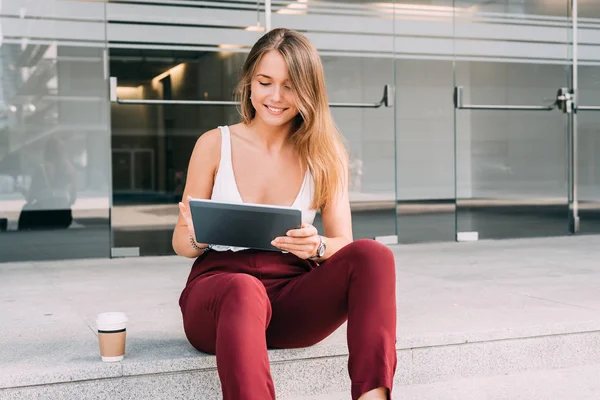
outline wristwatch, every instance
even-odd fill
[[[312,257],[308,258],[312,260],[318,259],[323,257],[326,251],[326,245],[325,241],[321,235],[320,237],[320,243],[317,249],[316,255]]]

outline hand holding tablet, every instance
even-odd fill
[[[289,207],[241,203],[231,203],[202,199],[190,198],[189,203],[189,208],[196,241],[200,243],[276,251],[282,251],[271,243],[276,238],[286,236],[289,230],[302,228],[302,215],[301,210]]]
[[[313,226],[309,224],[302,224],[301,228],[288,231],[286,236],[279,237],[273,240],[272,244],[281,250],[292,253],[302,259],[317,258],[321,257],[325,251],[324,239],[318,235],[317,229]]]
[[[189,236],[195,238],[195,234],[194,227],[192,219],[191,214],[188,207],[186,207],[184,203],[180,201],[179,206],[180,212],[181,212],[185,222],[186,222],[188,228]],[[189,195],[187,198],[188,202],[193,198]]]

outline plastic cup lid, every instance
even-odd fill
[[[125,313],[121,312],[108,312],[99,314],[98,315],[96,320],[97,324],[119,324],[128,322],[128,319]]]

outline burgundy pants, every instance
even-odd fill
[[[365,392],[380,387],[387,387],[391,393],[396,364],[396,325],[395,266],[393,254],[388,248],[372,240],[361,239],[349,244],[320,265],[286,253],[247,250],[239,252],[206,252],[196,260],[180,298],[185,333],[191,344],[200,351],[215,354],[224,400],[261,400],[276,399],[271,376],[267,348],[294,348],[311,346],[326,338],[348,319],[347,335],[352,398],[356,399]]]

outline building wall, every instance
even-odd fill
[[[0,241],[6,259],[57,258],[81,256],[108,256],[111,247],[136,247],[134,232],[162,232],[158,243],[169,234],[175,216],[170,204],[181,193],[191,149],[201,132],[238,121],[235,107],[127,106],[109,103],[108,76],[118,76],[120,98],[229,100],[246,53],[263,32],[252,27],[265,27],[265,16],[254,1],[219,2],[219,7],[204,7],[188,1],[170,5],[137,1],[14,0],[3,3],[0,13],[3,42],[0,48],[2,85],[2,125],[0,136],[0,226],[7,225]],[[272,26],[299,29],[319,48],[326,74],[330,102],[379,102],[386,84],[395,87],[394,106],[374,109],[332,108],[335,120],[348,143],[352,160],[351,200],[357,209],[373,203],[400,202],[409,208],[383,210],[386,224],[365,225],[364,236],[397,234],[408,240],[454,240],[456,200],[566,205],[568,182],[567,116],[559,112],[455,111],[452,98],[454,86],[464,86],[465,104],[551,104],[559,87],[569,87],[573,32],[565,14],[567,1],[493,2],[437,0],[424,2],[314,1],[276,1],[271,18]],[[18,217],[26,202],[16,183],[28,189],[48,137],[58,138],[66,147],[68,159],[76,171],[77,200],[71,207],[75,219],[70,228],[50,234],[53,241],[34,256],[12,244],[35,235],[43,243],[47,230],[19,232]],[[600,5],[581,0],[578,39],[580,104],[600,105]],[[591,206],[600,202],[600,113],[580,112],[578,131],[580,199]],[[443,202],[445,215],[424,224],[420,235],[403,230],[403,222],[434,215]],[[80,252],[71,252],[73,239],[81,241]]]

